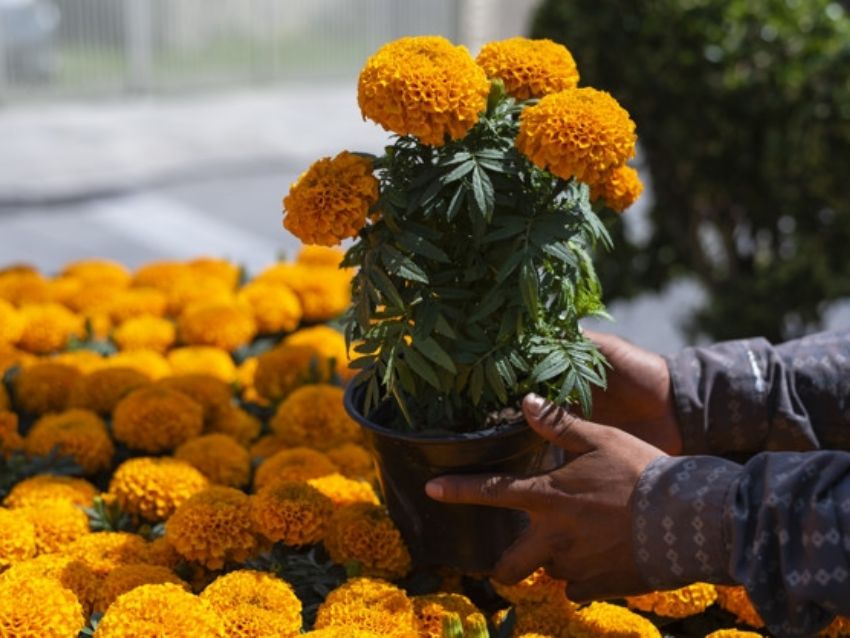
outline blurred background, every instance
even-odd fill
[[[597,259],[614,323],[599,326],[659,352],[672,352],[687,343],[759,335],[778,341],[821,328],[850,328],[850,3],[815,0],[639,0],[610,4],[587,0],[0,0],[0,264],[28,262],[51,274],[73,259],[104,256],[135,267],[151,260],[209,255],[234,259],[253,273],[299,246],[281,227],[281,200],[293,180],[316,158],[346,149],[376,152],[387,139],[385,132],[361,119],[356,102],[356,77],[364,61],[383,43],[403,35],[441,34],[477,52],[483,42],[518,35],[548,37],[566,44],[577,60],[583,84],[612,91],[637,121],[641,147],[637,163],[647,188],[640,202],[620,218],[606,220],[617,240],[615,251]]]

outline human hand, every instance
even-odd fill
[[[637,437],[672,455],[680,454],[682,450],[682,440],[673,403],[669,372],[665,361],[661,356],[641,348],[619,337],[584,329],[583,334],[596,344],[611,366],[607,376],[607,389],[593,388],[593,410],[592,417],[594,421],[616,427]]]
[[[427,495],[442,502],[474,504],[526,510],[530,519],[529,527],[503,555],[494,570],[494,578],[509,585],[517,582],[541,566],[545,566],[550,576],[567,581],[567,595],[578,602],[645,592],[648,588],[642,581],[633,557],[630,500],[644,468],[654,459],[665,455],[662,451],[618,429],[583,420],[534,394],[524,397],[523,411],[528,423],[539,434],[575,457],[564,465],[547,473],[530,477],[457,475],[435,478],[426,485]]]

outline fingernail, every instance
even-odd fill
[[[435,481],[431,481],[426,484],[425,488],[426,494],[430,497],[434,499],[442,499],[444,492],[444,488],[440,483]]]
[[[541,413],[547,401],[543,397],[533,393],[529,393],[525,399],[526,405],[530,412],[537,414]]]

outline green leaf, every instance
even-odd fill
[[[384,273],[382,269],[376,266],[371,266],[368,270],[369,279],[374,285],[383,294],[385,303],[389,305],[394,306],[400,309],[404,309],[405,305],[403,300],[397,289],[388,276]]]
[[[483,392],[484,374],[482,365],[479,363],[472,367],[469,382],[469,393],[474,405],[479,405]]]
[[[539,307],[539,288],[538,275],[531,260],[527,259],[522,263],[519,281],[521,297],[533,318],[538,317]]]
[[[495,192],[490,178],[485,171],[476,166],[472,173],[472,189],[475,203],[483,218],[488,221],[491,219],[495,205]]]
[[[509,256],[507,260],[503,262],[496,274],[495,277],[497,283],[502,283],[509,277],[521,262],[526,258],[526,254],[523,252],[515,252]]]
[[[426,284],[429,283],[428,277],[424,270],[420,267],[411,259],[389,245],[383,245],[380,249],[380,253],[382,261],[389,272],[394,275],[410,280]]]
[[[467,187],[464,183],[460,183],[456,189],[449,203],[446,213],[446,217],[448,221],[452,221],[456,216],[460,209],[464,198],[467,192]]]
[[[457,338],[457,334],[451,327],[441,313],[439,314],[436,321],[434,330],[439,334],[453,340]]]
[[[409,368],[403,359],[398,359],[396,362],[396,370],[397,376],[403,388],[409,395],[416,395],[416,387],[415,380]]]
[[[532,370],[531,375],[536,383],[542,383],[542,382],[562,374],[571,365],[571,361],[567,354],[561,349],[556,349],[551,352]]]
[[[457,371],[451,356],[445,351],[435,339],[430,338],[419,340],[414,340],[412,345],[429,359],[449,372],[456,373]]]
[[[496,395],[500,402],[505,403],[507,402],[507,392],[501,377],[498,372],[496,365],[492,357],[488,357],[484,363],[484,370],[487,382],[490,387]]]
[[[505,296],[503,292],[496,287],[486,294],[469,318],[469,322],[474,322],[489,316],[499,308],[505,302]]]
[[[439,262],[446,263],[450,263],[450,257],[440,248],[426,239],[408,232],[403,232],[398,238],[398,242],[405,248],[414,253]]]
[[[445,185],[463,178],[476,167],[476,161],[469,160],[460,164],[449,172],[443,175],[440,179],[444,186]]]
[[[409,366],[414,373],[438,390],[441,389],[438,378],[431,364],[421,355],[415,350],[408,346],[404,346],[404,360]]]

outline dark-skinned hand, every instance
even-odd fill
[[[591,417],[594,421],[619,428],[651,444],[672,455],[680,454],[682,450],[682,440],[674,408],[669,373],[666,363],[661,356],[636,346],[617,336],[588,330],[583,330],[584,335],[594,342],[611,366],[607,373],[607,389],[593,388],[593,411]]]
[[[430,497],[444,502],[474,504],[524,510],[530,515],[530,526],[504,554],[494,569],[493,578],[508,585],[517,582],[542,565],[552,577],[568,581],[567,594],[574,601],[582,602],[645,592],[649,589],[642,581],[633,558],[631,501],[639,478],[645,467],[664,452],[619,429],[583,420],[532,393],[523,400],[523,412],[530,426],[544,438],[564,449],[573,460],[545,474],[522,478],[502,475],[469,475],[443,476],[432,480],[425,487]]]

